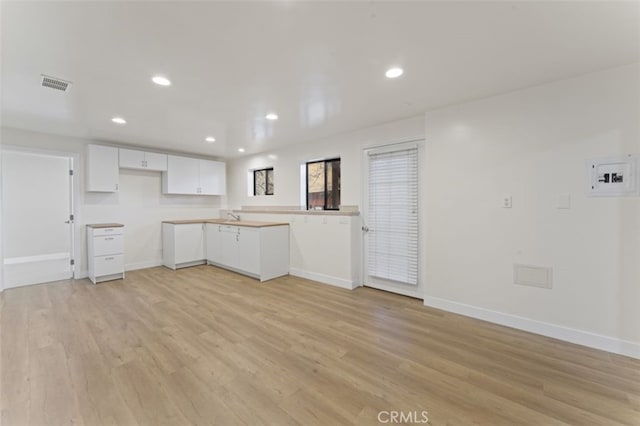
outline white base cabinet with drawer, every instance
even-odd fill
[[[121,224],[92,224],[87,226],[88,262],[88,278],[94,283],[120,279],[124,279],[125,274],[124,267],[124,226]]]
[[[163,265],[174,270],[180,268],[198,265],[206,263],[204,240],[204,223],[162,223],[162,230],[163,252]]]
[[[265,281],[289,274],[289,225],[256,227],[240,226],[210,223],[206,223],[205,228],[206,252],[207,263],[237,272]]]

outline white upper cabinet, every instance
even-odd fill
[[[119,183],[119,171],[118,148],[107,146],[88,144],[86,154],[86,190],[92,192],[117,192]]]
[[[163,175],[162,186],[163,193],[170,194],[209,195],[224,195],[226,191],[226,170],[225,163],[221,162],[184,157],[169,155],[167,170]]]
[[[168,167],[167,172],[163,173],[162,186],[162,192],[169,194],[196,194],[199,186],[199,168],[198,159],[168,155]]]
[[[149,170],[160,171],[166,171],[168,167],[168,157],[166,154],[162,154],[149,152],[145,152],[145,169]]]
[[[224,195],[226,192],[226,166],[224,162],[205,160],[199,160],[199,166],[200,188],[202,194],[207,195]]]
[[[162,171],[162,192],[166,194],[209,195],[224,195],[226,191],[226,166],[224,162],[156,153],[139,150],[89,144],[87,148],[86,161],[87,170],[86,175],[86,190],[93,192],[117,192],[119,183],[119,168],[156,171]]]
[[[136,150],[120,148],[119,151],[119,167],[122,168],[158,171],[167,171],[167,155],[165,154],[154,153]]]

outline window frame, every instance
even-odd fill
[[[252,171],[253,181],[253,196],[261,196],[274,195],[275,185],[272,186],[272,192],[270,193],[268,192],[269,186],[269,170],[273,176],[274,171],[274,167],[265,167],[267,168],[255,169]],[[265,172],[265,193],[258,195],[256,189],[256,172]]]
[[[325,159],[309,161],[305,163],[305,195],[306,209],[309,210],[309,183],[308,179],[309,173],[309,164],[323,163],[324,167],[324,195],[323,210],[330,211],[339,211],[339,204],[337,208],[327,208],[327,200],[328,196],[327,187],[327,178],[328,174],[327,172],[328,164],[330,163],[339,162],[340,178],[340,182],[338,190],[340,191],[340,195],[339,198],[341,198],[341,180],[342,175],[341,170],[341,158],[339,157]]]

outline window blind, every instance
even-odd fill
[[[417,286],[418,256],[418,155],[417,147],[395,151],[369,154],[368,252],[368,274],[371,276]]]

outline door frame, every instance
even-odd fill
[[[426,142],[423,136],[416,137],[381,143],[362,146],[361,159],[362,163],[361,172],[361,198],[362,202],[361,215],[361,225],[365,227],[368,217],[368,186],[369,162],[368,153],[373,150],[381,150],[388,149],[392,151],[396,148],[412,145],[418,148],[418,268],[418,283],[414,292],[391,286],[379,285],[373,286],[367,285],[367,269],[366,265],[367,255],[365,248],[365,231],[361,230],[361,268],[362,286],[394,293],[423,300],[427,285],[426,278],[426,259],[424,259],[426,230],[426,184],[425,180],[426,176],[425,170],[426,160]]]
[[[70,238],[71,244],[70,251],[70,255],[74,262],[71,266],[71,279],[78,279],[83,261],[77,257],[80,251],[82,234],[79,225],[81,222],[81,215],[77,207],[79,202],[82,198],[78,176],[81,172],[80,163],[80,154],[76,152],[42,149],[43,148],[5,144],[0,145],[0,156],[6,152],[21,153],[39,155],[45,155],[69,158],[73,173],[70,177],[70,212],[74,217],[73,223],[70,226]],[[0,291],[6,289],[4,281],[4,251],[3,238],[0,238]],[[0,184],[0,211],[3,200],[2,187]],[[0,235],[2,235],[3,219],[0,212]],[[1,163],[0,161],[0,177],[2,176]]]

